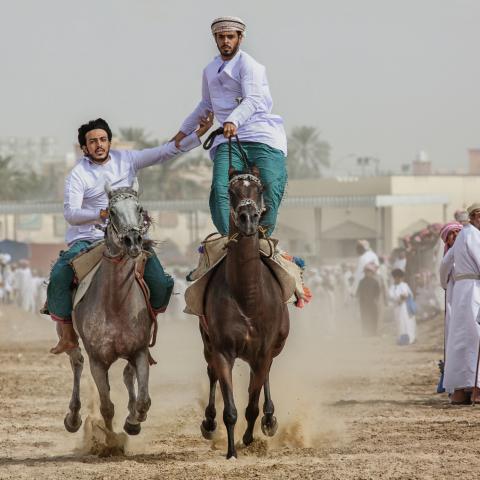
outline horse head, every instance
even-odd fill
[[[229,189],[230,204],[234,223],[240,233],[246,236],[251,236],[257,233],[261,217],[264,212],[263,199],[263,187],[259,177],[259,172],[257,168],[253,167],[250,173],[232,172],[230,176]]]
[[[116,189],[111,189],[110,185],[106,184],[105,189],[108,196],[109,204],[108,208],[109,216],[109,220],[106,237],[110,240],[117,252],[125,253],[132,258],[136,258],[141,253],[143,240],[144,236],[147,232],[150,225],[147,214],[139,203],[138,198],[138,182],[135,177],[132,187],[123,187]]]

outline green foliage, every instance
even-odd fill
[[[149,200],[199,199],[204,199],[208,197],[209,187],[202,182],[200,176],[197,180],[195,172],[210,161],[201,155],[197,155],[184,160],[183,157],[176,161],[167,162],[163,164],[144,169],[139,172],[139,180],[142,192],[142,199]]]
[[[328,142],[321,140],[320,133],[315,127],[307,126],[293,127],[292,132],[288,139],[288,168],[289,178],[294,179],[299,179],[317,177],[321,177],[323,168],[330,166],[330,152],[331,148]]]
[[[32,171],[21,170],[15,167],[13,157],[0,157],[0,177],[1,181],[0,196],[0,201],[12,201],[47,200],[52,200],[54,197],[54,188],[52,188],[55,179],[39,175]]]
[[[208,195],[208,188],[202,183],[200,177],[197,182],[195,175],[195,170],[210,165],[211,161],[201,153],[183,155],[174,160],[158,165],[147,168],[140,171],[138,176],[143,200],[170,200],[177,199],[206,198]],[[151,140],[143,128],[128,127],[120,129],[120,138],[125,141],[133,142],[135,149],[151,148],[160,145],[160,141],[155,139]]]
[[[120,138],[125,141],[132,142],[134,143],[134,149],[141,149],[154,147],[160,145],[159,141],[155,139],[150,141],[149,137],[149,133],[148,135],[143,128],[127,127],[119,129],[120,134]]]

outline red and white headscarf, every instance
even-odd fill
[[[446,224],[445,224],[442,228],[440,232],[440,237],[443,241],[445,244],[444,254],[446,254],[450,247],[448,246],[447,241],[449,234],[453,231],[460,231],[463,229],[463,225],[461,223],[455,222],[451,222]]]

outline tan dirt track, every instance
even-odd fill
[[[159,364],[151,369],[152,408],[140,435],[128,438],[125,455],[105,458],[85,453],[91,439],[83,427],[75,434],[66,433],[63,426],[71,389],[71,372],[66,356],[55,357],[47,353],[55,338],[52,324],[45,318],[21,312],[9,306],[0,306],[0,479],[173,479],[208,478],[249,479],[318,478],[333,479],[440,478],[460,477],[477,478],[480,465],[480,407],[450,407],[445,396],[434,394],[438,374],[435,363],[442,355],[442,322],[439,318],[420,325],[418,343],[407,348],[394,345],[390,324],[385,327],[383,337],[371,340],[358,338],[351,323],[339,323],[343,336],[322,337],[322,318],[315,318],[315,309],[303,312],[292,320],[292,332],[285,350],[273,366],[271,384],[279,427],[276,437],[268,440],[257,430],[257,440],[249,449],[239,447],[238,460],[225,461],[224,454],[226,450],[221,401],[217,405],[218,437],[212,444],[201,437],[199,427],[207,397],[207,379],[196,322],[193,317],[161,322],[158,345],[153,353]],[[82,418],[99,439],[103,432],[91,420],[99,414],[95,395],[87,366],[82,377]],[[116,430],[120,433],[126,414],[126,392],[121,381],[121,364],[111,369],[112,395],[116,408]],[[240,366],[235,368],[235,395],[239,418],[236,434],[239,443],[243,433],[247,370]]]

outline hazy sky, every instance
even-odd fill
[[[274,112],[283,116],[288,130],[297,125],[317,126],[332,147],[332,161],[345,163],[347,154],[378,156],[383,168],[398,169],[402,163],[410,162],[418,150],[425,149],[437,168],[465,167],[468,147],[480,147],[479,115],[480,111],[480,0],[244,0],[235,2],[187,0],[0,0],[0,52],[1,56],[0,105],[0,136],[55,136],[66,151],[75,140],[77,127],[88,119],[101,116],[107,119],[115,131],[121,126],[145,127],[155,137],[166,138],[174,134],[183,119],[199,101],[202,69],[217,52],[208,26],[213,18],[222,15],[239,15],[246,21],[248,31],[243,48],[266,66],[274,102]]]

